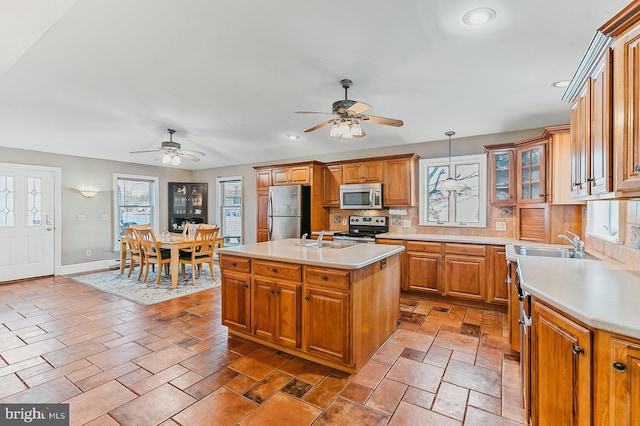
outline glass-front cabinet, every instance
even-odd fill
[[[516,203],[515,186],[515,172],[514,167],[515,157],[515,153],[514,149],[504,149],[500,150],[494,150],[489,152],[490,169],[489,173],[490,183],[490,203],[493,205],[513,205]]]
[[[517,174],[518,178],[517,199],[517,203],[544,203],[546,200],[545,154],[545,143],[539,143],[520,147],[517,151]]]
[[[168,186],[169,190],[169,213],[168,217],[169,223],[169,230],[173,232],[182,232],[186,223],[205,223],[207,220],[207,205],[208,183],[193,183],[169,182]]]

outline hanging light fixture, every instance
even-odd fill
[[[451,160],[451,137],[456,133],[453,131],[448,131],[444,133],[449,139],[449,177],[442,182],[438,186],[438,191],[445,191],[454,192],[461,191],[465,186],[460,182],[455,179],[455,174],[452,167]]]

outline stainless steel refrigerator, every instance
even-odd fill
[[[310,234],[310,187],[299,185],[287,185],[285,186],[271,186],[269,190],[268,209],[267,213],[268,219],[268,241],[279,240],[289,238],[300,238],[305,233]]]

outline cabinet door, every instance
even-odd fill
[[[340,201],[339,187],[341,183],[342,168],[339,166],[329,166],[323,169],[323,205],[326,206],[339,207]]]
[[[429,293],[442,294],[442,255],[437,253],[407,252],[406,260],[407,266],[407,276],[405,290],[417,291]]]
[[[170,203],[170,215],[174,216],[187,215],[187,185],[183,183],[169,183]]]
[[[531,350],[531,410],[532,424],[537,425],[586,425],[591,424],[591,359],[592,355],[591,332],[568,318],[533,299],[532,303]]]
[[[590,154],[591,116],[591,96],[590,83],[588,83],[586,94],[578,100],[571,112],[572,125],[571,132],[571,137],[570,176],[571,184],[570,195],[574,198],[578,198],[586,196],[589,192],[588,177],[590,166]]]
[[[257,242],[261,242],[268,241],[268,216],[267,218],[269,196],[267,192],[258,192],[257,197]]]
[[[613,71],[614,75],[613,106],[613,122],[616,159],[616,191],[625,192],[640,192],[640,102],[640,80],[638,76],[640,72],[640,64],[638,60],[640,53],[640,27],[637,26],[615,40],[613,52]]]
[[[384,206],[415,206],[416,201],[415,166],[416,160],[412,158],[408,159],[389,160],[384,162],[384,177],[383,181],[384,187]]]
[[[490,192],[490,203],[493,205],[514,205],[516,200],[515,193],[515,154],[513,149],[506,150],[499,150],[491,151],[489,156],[490,166],[489,172]]]
[[[253,284],[252,305],[253,312],[252,331],[256,336],[268,339],[273,340],[275,336],[275,302],[273,297],[274,287],[274,283],[270,281],[255,279]]]
[[[360,167],[362,163],[351,163],[342,165],[342,184],[348,184],[361,183],[363,178]]]
[[[309,166],[297,166],[289,168],[289,184],[295,184],[306,185],[310,184],[310,173]]]
[[[279,343],[288,346],[298,348],[300,347],[300,331],[301,317],[300,313],[301,295],[301,286],[291,283],[284,283],[280,282],[275,284],[274,296],[275,302],[275,340]]]
[[[267,188],[272,185],[272,171],[269,167],[269,169],[261,169],[256,172],[257,186],[258,190]]]
[[[272,172],[272,179],[273,185],[288,185],[290,180],[289,167],[283,168],[274,168]]]
[[[506,257],[506,251],[504,247],[489,247],[491,266],[490,280],[487,291],[487,302],[503,304],[504,305],[509,303],[509,291],[507,281],[507,276],[509,272]]]
[[[485,268],[485,258],[473,256],[455,255],[445,254],[444,279],[444,294],[447,295],[476,300],[483,300],[484,296],[486,283]]]
[[[201,183],[199,184],[189,184],[187,187],[187,195],[188,205],[187,214],[191,217],[199,217],[205,221],[206,221],[207,188],[207,183]]]
[[[509,276],[510,280],[508,288],[509,288],[509,303],[508,307],[509,325],[510,347],[513,351],[519,352],[521,351],[520,344],[520,325],[519,321],[520,317],[520,312],[519,297],[517,289],[519,285],[519,278],[517,272],[517,262],[509,262]]]
[[[617,338],[611,338],[611,361],[610,367],[611,388],[612,394],[610,399],[611,419],[610,424],[615,425],[632,425],[636,426],[640,425],[640,346],[639,344]]]
[[[383,181],[383,161],[370,161],[368,162],[362,163],[360,167],[362,179],[361,181],[364,183],[379,183]]]
[[[607,193],[613,191],[612,182],[613,167],[612,162],[613,149],[612,126],[612,99],[611,52],[610,49],[605,60],[605,65],[601,73],[594,78],[591,83],[591,139],[590,155],[591,159],[590,166],[590,194],[596,194]]]
[[[537,143],[526,147],[522,147],[517,150],[517,203],[545,203],[546,182],[545,167],[545,143]]]
[[[349,320],[349,296],[348,292],[335,291],[313,287],[304,288],[303,315],[303,349],[311,354],[330,360],[342,363],[349,363],[349,331],[350,327]],[[327,321],[328,317],[332,321]]]
[[[222,323],[227,326],[248,333],[250,332],[250,280],[249,276],[226,274],[222,276],[221,285],[221,291],[224,296],[222,300]]]

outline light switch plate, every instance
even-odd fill
[[[102,221],[108,221],[109,219],[109,218],[108,214],[101,214],[100,219]]]
[[[78,214],[77,217],[77,221],[81,222],[86,221],[86,215],[84,214]]]
[[[404,220],[402,221],[403,227],[407,228],[411,227],[411,220]]]
[[[496,222],[496,230],[501,231],[505,231],[507,230],[507,226],[506,222],[502,221],[498,222]]]

